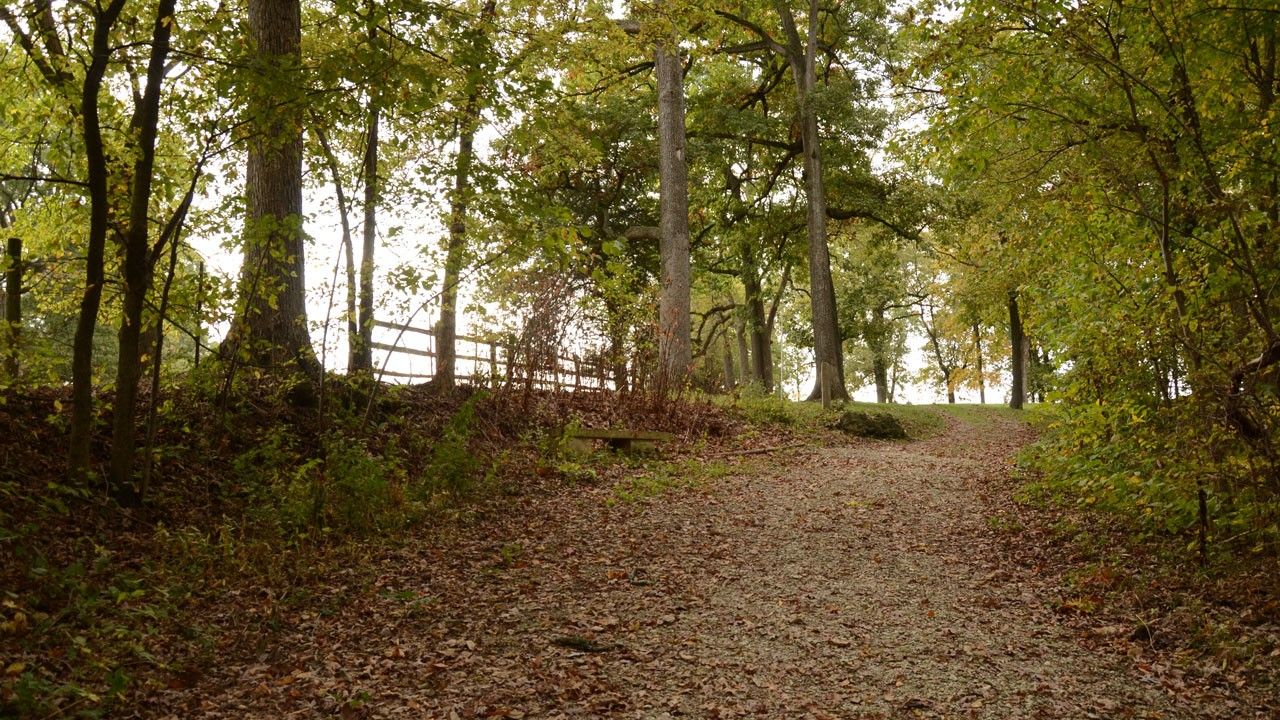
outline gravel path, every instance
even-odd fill
[[[195,686],[160,693],[138,713],[150,717],[275,717],[338,714],[351,717],[444,718],[617,717],[918,718],[1250,717],[1223,707],[1188,704],[1115,651],[1090,650],[1053,610],[1051,583],[1000,559],[1003,540],[987,523],[983,495],[1010,471],[1012,453],[1028,439],[1024,428],[995,420],[981,427],[950,419],[945,434],[916,443],[866,443],[751,458],[740,473],[640,502],[610,504],[608,487],[585,487],[530,501],[521,510],[468,531],[467,539],[417,546],[377,560],[385,569],[374,582],[352,587],[340,576],[312,608],[284,618],[290,628],[263,642],[255,663],[210,669]]]

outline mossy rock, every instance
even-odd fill
[[[878,439],[906,439],[908,435],[899,420],[891,414],[880,412],[867,412],[855,410],[846,410],[840,417],[836,424],[837,428],[847,434],[858,437]]]

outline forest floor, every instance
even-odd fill
[[[218,662],[189,670],[133,707],[144,717],[368,717],[447,718],[661,717],[892,718],[1278,717],[1280,701],[1219,672],[1188,672],[1149,637],[1063,599],[1063,569],[1054,566],[1053,536],[1008,522],[1014,453],[1033,436],[1025,425],[995,413],[981,418],[946,416],[943,431],[913,443],[847,439],[765,453],[686,458],[682,472],[631,473],[613,483],[588,479],[553,492],[509,499],[510,508],[464,530],[405,543],[373,560],[373,567],[337,570],[302,603],[273,611],[273,633],[236,620],[271,599],[245,596],[210,610],[209,622],[244,630],[226,635],[215,652]]]

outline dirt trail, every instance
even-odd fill
[[[349,587],[340,576],[313,609],[288,619],[294,628],[264,643],[255,663],[210,669],[194,687],[169,691],[138,710],[146,716],[277,717],[338,713],[354,717],[619,717],[916,718],[1246,717],[1228,707],[1188,706],[1136,671],[1125,656],[1088,649],[1052,610],[1050,586],[1001,558],[1001,541],[985,520],[983,495],[992,479],[1008,475],[1012,454],[1027,437],[1024,428],[994,420],[980,427],[949,419],[946,433],[919,443],[863,443],[753,460],[748,472],[637,503],[607,504],[608,487],[578,489],[530,502],[525,514],[486,524],[454,543],[416,547],[379,561],[387,568],[372,587]]]

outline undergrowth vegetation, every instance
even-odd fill
[[[1047,420],[1041,442],[1023,454],[1023,463],[1033,476],[1032,493],[1061,502],[1102,510],[1122,518],[1144,537],[1177,542],[1187,554],[1216,553],[1225,561],[1240,556],[1280,557],[1280,501],[1267,480],[1275,471],[1219,419],[1204,416],[1204,407],[1188,402],[1162,404],[1116,403],[1071,406]]]
[[[419,533],[446,529],[488,513],[505,512],[515,497],[554,483],[596,478],[597,460],[571,461],[563,452],[566,428],[576,424],[645,426],[692,438],[724,436],[732,421],[707,403],[680,403],[648,397],[458,390],[448,394],[429,387],[375,386],[359,380],[326,379],[322,411],[290,402],[287,385],[245,371],[231,388],[197,373],[176,391],[159,416],[154,471],[147,504],[136,510],[123,510],[106,498],[101,481],[67,485],[62,457],[46,452],[62,440],[65,398],[60,389],[6,393],[0,406],[0,422],[14,429],[0,440],[0,673],[0,717],[93,716],[123,710],[143,687],[188,682],[212,656],[228,623],[253,623],[264,638],[279,629],[279,608],[309,601],[313,586],[326,575],[369,568],[368,557]],[[609,460],[637,479],[616,496],[629,501],[659,492],[688,469],[654,458]],[[226,594],[260,597],[261,611],[226,614]],[[109,426],[109,413],[98,419],[100,432]]]
[[[796,402],[771,394],[764,394],[753,386],[747,386],[735,396],[715,396],[713,401],[732,409],[751,425],[778,425],[800,434],[811,434],[824,432],[835,428],[843,411],[871,412],[887,414],[899,422],[911,439],[922,439],[935,435],[943,430],[946,421],[935,411],[945,406],[926,406],[853,402],[836,402],[826,410],[817,402]]]

